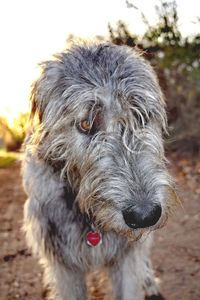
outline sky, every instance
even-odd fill
[[[114,27],[118,20],[122,20],[126,22],[130,31],[139,34],[145,33],[145,25],[142,23],[139,10],[127,8],[125,0],[5,0],[0,1],[0,35],[1,39],[0,54],[0,79],[1,83],[0,94],[0,113],[12,118],[20,112],[28,110],[28,99],[30,84],[37,74],[36,66],[38,62],[49,58],[52,54],[62,50],[65,46],[67,37],[71,34],[84,38],[89,38],[90,40],[97,35],[108,36],[108,22]],[[179,23],[181,31],[185,35],[196,33],[198,29],[197,25],[193,22],[197,16],[200,17],[200,2],[196,0],[177,0],[179,17],[180,17]],[[131,0],[146,16],[151,24],[156,23],[156,16],[154,6],[160,0]]]

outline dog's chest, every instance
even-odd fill
[[[89,230],[91,230],[87,226],[83,228],[79,223],[75,222],[67,222],[64,226],[57,231],[55,235],[51,238],[52,244],[49,246],[54,248],[54,253],[56,257],[62,260],[67,266],[79,268],[87,270],[94,267],[101,266],[110,265],[123,256],[130,247],[126,237],[121,237],[116,234],[112,233],[101,233],[101,241],[96,246],[92,246],[88,245],[87,235]]]
[[[85,268],[83,269],[88,269],[99,266],[111,265],[122,257],[128,248],[128,245],[124,238],[118,237],[118,238],[112,234],[102,233],[102,242],[95,246],[89,246],[86,239],[86,236],[83,235],[80,241],[74,241],[69,244],[66,248],[64,252],[64,260],[70,264],[74,264],[78,267]]]

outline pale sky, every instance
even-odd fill
[[[42,60],[48,59],[50,55],[64,48],[66,39],[69,34],[92,39],[96,35],[107,35],[108,31],[107,27],[109,22],[114,26],[118,20],[122,20],[126,22],[130,31],[139,34],[144,33],[145,27],[141,20],[139,11],[127,8],[124,0],[0,0],[0,36],[1,40],[0,55],[0,79],[1,83],[0,94],[0,114],[9,113],[11,117],[19,112],[27,110],[29,86],[36,73],[35,68],[36,64]],[[198,31],[198,27],[193,22],[198,15],[200,18],[200,2],[197,0],[177,0],[180,20],[180,27],[184,35],[195,33]],[[152,25],[156,22],[154,6],[160,0],[134,0],[133,2],[146,16]]]

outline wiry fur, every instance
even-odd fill
[[[152,231],[164,224],[175,198],[172,181],[166,169],[162,137],[162,131],[166,129],[166,119],[165,106],[157,80],[152,68],[137,52],[127,47],[108,44],[80,45],[55,56],[54,60],[43,63],[41,76],[33,85],[31,100],[32,106],[32,129],[26,140],[23,173],[24,188],[29,198],[25,205],[24,227],[26,232],[27,241],[33,252],[41,258],[46,270],[46,282],[55,287],[55,298],[65,300],[86,300],[85,275],[91,270],[100,266],[108,267],[113,283],[113,299],[118,300],[143,300],[145,295],[159,294],[155,281],[149,256]],[[131,206],[141,203],[159,203],[162,208],[162,215],[157,224],[148,228],[134,230],[128,227],[124,221],[122,211]],[[87,245],[85,236],[90,229],[90,221],[102,233],[102,244],[92,248]],[[98,127],[94,134],[86,135],[77,129],[81,120],[88,119],[92,122],[98,117]]]

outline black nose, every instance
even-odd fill
[[[146,228],[152,226],[156,224],[160,218],[162,212],[162,208],[159,204],[155,204],[150,203],[146,204],[142,204],[144,205],[139,204],[135,206],[133,206],[123,211],[123,216],[126,224],[131,228],[135,229],[142,228]]]

